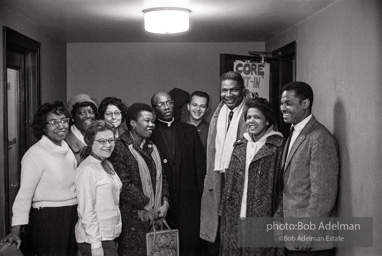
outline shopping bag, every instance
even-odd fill
[[[162,220],[165,225],[167,229],[157,230],[154,222],[153,227],[153,231],[146,234],[146,238],[147,254],[149,256],[179,256],[179,233],[177,229],[171,229],[165,220]]]

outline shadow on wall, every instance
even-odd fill
[[[337,214],[339,217],[352,215],[351,194],[352,189],[350,185],[351,183],[350,163],[349,156],[349,151],[347,147],[348,143],[348,133],[347,128],[348,126],[346,110],[343,102],[341,98],[337,98],[334,108],[333,120],[334,126],[334,130],[333,134],[338,142],[339,148],[340,171],[339,172],[339,188],[337,200]]]
[[[336,139],[338,144],[340,169],[339,167],[339,186],[338,188],[336,216],[341,217],[352,216],[352,205],[351,194],[352,189],[350,183],[351,185],[351,178],[350,165],[348,145],[348,133],[347,129],[348,125],[346,111],[342,98],[337,98],[335,103],[333,117],[334,129],[333,134]],[[350,254],[349,248],[342,248],[342,252],[344,252],[346,256]],[[338,249],[335,250],[338,252]]]

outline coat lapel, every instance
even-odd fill
[[[316,121],[315,117],[313,115],[312,117],[302,130],[294,142],[290,151],[287,157],[285,164],[285,170],[288,166],[288,165],[290,162],[295,153],[303,141],[305,140],[306,136],[310,131],[313,125]],[[285,155],[288,149],[285,149],[284,151]]]

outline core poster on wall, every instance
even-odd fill
[[[232,70],[241,74],[244,80],[244,84],[246,89],[248,89],[251,93],[252,97],[260,97],[265,98],[269,100],[269,89],[270,85],[269,83],[270,71],[270,67],[269,63],[266,63],[249,61],[236,60],[234,63],[234,70]]]

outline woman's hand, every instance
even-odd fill
[[[158,214],[155,210],[151,208],[148,212],[149,219],[152,221],[154,221],[158,219]]]
[[[158,217],[162,219],[166,217],[167,216],[168,208],[169,210],[169,205],[167,201],[164,201],[163,205],[157,209]]]
[[[104,253],[102,245],[101,247],[95,249],[91,249],[91,252],[92,256],[104,256]]]
[[[12,231],[0,241],[2,243],[8,243],[10,244],[15,243],[17,248],[18,249],[19,249],[21,245],[21,241],[20,236],[21,224],[20,226],[16,226],[12,227]]]

